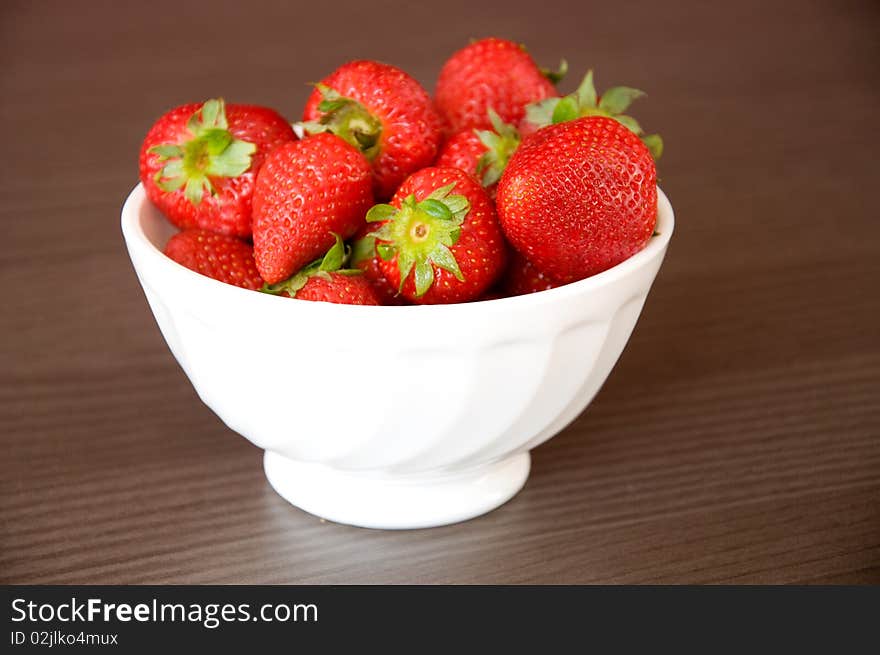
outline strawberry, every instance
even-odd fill
[[[334,242],[333,232],[345,239],[353,235],[363,223],[365,214],[373,202],[370,164],[355,148],[333,134],[323,133],[306,139],[285,144],[272,152],[263,165],[257,178],[254,193],[254,247],[257,266],[263,278],[271,284],[284,280],[329,249]]]
[[[189,229],[176,234],[167,242],[164,252],[168,257],[180,264],[196,272],[222,282],[252,290],[258,289],[264,284],[254,263],[253,249],[249,243],[233,236],[223,235],[200,229]]]
[[[311,276],[301,289],[292,296],[302,300],[327,302],[339,304],[364,305],[381,305],[380,300],[370,282],[362,274],[350,275],[331,271],[326,277],[315,275]]]
[[[376,252],[375,243],[375,238],[371,233],[376,227],[367,222],[355,236],[352,247],[351,266],[362,271],[365,278],[370,282],[383,305],[399,305],[404,304],[404,299],[398,293],[396,288],[390,284],[384,276],[381,269],[381,260]]]
[[[436,87],[435,104],[444,119],[448,134],[471,128],[487,129],[491,127],[487,114],[490,108],[495,110],[504,122],[516,125],[524,117],[525,105],[559,95],[553,83],[566,73],[564,61],[559,73],[547,73],[538,67],[521,44],[497,38],[486,38],[472,43],[452,55],[442,67]]]
[[[434,166],[459,168],[477,178],[494,198],[495,187],[511,155],[519,145],[520,139],[518,131],[512,126],[502,122],[497,113],[490,109],[489,114],[492,130],[467,129],[454,135],[445,142],[436,161]]]
[[[489,288],[501,273],[505,257],[505,246],[492,201],[477,181],[458,168],[425,168],[406,179],[389,204],[375,205],[367,215],[367,222],[380,224],[374,234],[383,276],[408,300],[420,304],[467,302],[476,298]]]
[[[329,131],[339,136],[362,152],[372,165],[375,180],[374,185],[377,198],[388,199],[408,175],[432,163],[437,153],[441,139],[440,121],[428,94],[416,80],[398,68],[377,62],[361,60],[343,65],[319,83],[307,101],[303,116],[302,130],[311,134]]]
[[[342,268],[349,256],[342,240],[338,235],[334,235],[337,243],[327,251],[324,257],[313,262],[288,279],[275,285],[266,285],[260,290],[266,293],[304,300],[328,302],[337,304],[376,305],[381,304],[371,284],[359,270]]]
[[[201,104],[187,104],[168,111],[151,127],[141,147],[139,163],[140,178],[150,200],[177,226],[183,229],[198,228],[249,238],[252,231],[252,198],[255,177],[267,154],[278,145],[293,141],[296,137],[289,123],[275,111],[267,108],[248,105],[225,104],[222,99],[213,99]]]
[[[480,160],[487,151],[487,147],[483,144],[475,130],[467,129],[456,133],[446,139],[434,163],[435,166],[457,168],[479,179],[478,168]]]
[[[501,289],[506,296],[512,296],[523,295],[551,289],[560,286],[539,270],[527,259],[517,252],[514,252],[506,269],[501,281]]]
[[[497,195],[497,206],[502,227],[510,243],[538,269],[560,283],[566,283],[598,273],[624,260],[643,248],[653,233],[657,210],[656,166],[649,150],[633,132],[614,119],[596,116],[580,118],[541,129],[522,143],[511,159],[499,183]]]
[[[524,136],[533,133],[541,127],[587,116],[605,116],[616,120],[638,135],[649,149],[655,160],[659,159],[663,150],[663,139],[657,134],[645,135],[641,126],[633,117],[623,114],[633,101],[645,95],[642,91],[630,87],[620,86],[609,88],[599,97],[596,91],[593,80],[593,71],[589,70],[575,93],[561,98],[549,98],[529,105],[526,109],[526,117],[520,125],[520,130]]]

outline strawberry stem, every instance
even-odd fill
[[[460,282],[464,280],[458,264],[450,249],[458,240],[463,222],[470,208],[469,202],[465,196],[450,194],[454,187],[454,183],[435,190],[422,201],[417,201],[414,195],[407,196],[398,208],[385,204],[376,205],[367,213],[366,220],[370,222],[382,222],[380,228],[371,234],[376,240],[376,251],[383,260],[390,261],[397,257],[397,264],[400,274],[399,291],[412,272],[417,297],[424,295],[434,283],[434,266],[451,272]]]
[[[486,146],[487,150],[479,159],[477,167],[477,175],[481,177],[481,182],[484,187],[488,187],[497,182],[500,178],[510,158],[521,142],[518,130],[513,126],[503,122],[496,112],[491,108],[487,111],[493,130],[474,130],[482,144]]]
[[[256,144],[236,139],[229,130],[223,99],[212,99],[207,101],[187,121],[187,130],[193,137],[177,144],[163,144],[152,147],[149,151],[157,156],[164,165],[154,178],[158,187],[164,191],[173,192],[183,187],[186,198],[194,205],[199,205],[205,193],[216,194],[210,178],[239,176],[250,168],[252,156],[256,151]]]
[[[568,71],[568,65],[567,60],[562,58],[558,70],[554,71],[551,69],[543,67],[539,69],[542,75],[552,83],[555,85],[564,79]]]
[[[538,128],[588,116],[603,116],[614,119],[639,136],[648,148],[655,160],[659,159],[663,150],[663,142],[658,134],[646,135],[636,119],[623,113],[627,110],[633,101],[645,95],[644,91],[624,86],[611,87],[599,96],[594,86],[593,71],[589,70],[576,91],[561,98],[550,98],[528,105],[526,109],[526,119]]]
[[[367,159],[372,161],[379,152],[382,129],[382,123],[362,105],[355,100],[341,96],[337,91],[322,84],[315,85],[324,97],[317,107],[323,114],[318,121],[309,121],[298,124],[309,134],[315,134],[326,131],[335,134],[362,152]]]

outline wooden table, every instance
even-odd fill
[[[17,583],[831,583],[880,583],[880,293],[880,226],[878,212],[880,14],[875,3],[863,2],[607,3],[568,2],[554,7],[510,0],[497,8],[464,0],[448,0],[438,27],[434,9],[414,3],[302,3],[215,3],[211,10],[171,3],[4,3],[0,12],[0,116],[2,120],[2,337],[0,581]],[[667,145],[659,176],[677,212],[677,233],[635,333],[600,395],[574,425],[533,453],[533,473],[523,492],[499,510],[466,524],[412,532],[380,532],[328,524],[291,507],[267,486],[258,449],[230,431],[199,401],[157,330],[125,253],[118,225],[119,208],[136,179],[136,148],[154,118],[172,105],[217,96],[275,106],[295,120],[313,81],[351,57],[377,58],[404,66],[430,87],[447,52],[490,32],[522,40],[546,66],[565,56],[576,73],[595,65],[600,87],[623,82],[651,92],[634,110],[646,128],[662,132]]]

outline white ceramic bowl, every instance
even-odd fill
[[[122,210],[122,229],[131,259],[163,336],[203,401],[231,428],[264,450],[264,469],[270,483],[283,498],[306,511],[336,522],[374,528],[419,528],[462,521],[490,511],[515,495],[525,483],[530,467],[529,450],[557,434],[582,412],[602,385],[625,346],[662,261],[674,227],[673,211],[666,197],[660,192],[657,232],[644,250],[602,274],[552,290],[525,296],[456,305],[388,307],[353,306],[295,300],[248,291],[201,276],[165,257],[161,251],[174,229],[148,201],[140,185],[131,192]]]

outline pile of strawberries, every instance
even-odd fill
[[[590,71],[575,92],[562,98],[554,85],[562,74],[541,70],[521,45],[497,37],[476,41],[454,54],[442,67],[433,100],[417,81],[398,68],[373,61],[348,62],[315,85],[300,122],[292,125],[274,109],[225,103],[219,99],[177,107],[160,118],[148,132],[140,153],[140,178],[150,200],[181,230],[166,244],[165,255],[185,266],[227,284],[300,299],[364,305],[458,303],[542,291],[590,276],[621,262],[643,248],[654,232],[657,208],[655,159],[663,149],[660,137],[644,134],[637,121],[623,112],[642,92],[622,85],[597,94]]]

